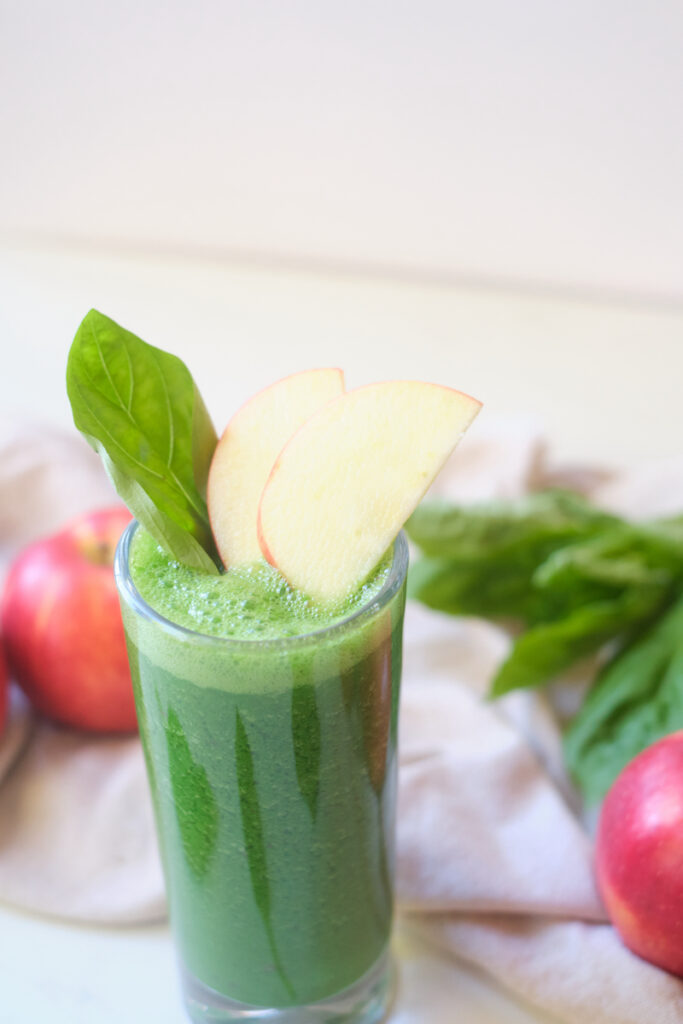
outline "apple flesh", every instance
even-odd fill
[[[263,556],[283,574],[291,585],[323,603],[337,603],[354,590],[378,563],[480,409],[479,401],[452,389],[422,382],[400,381],[369,385],[338,397],[305,422],[280,453],[264,489],[258,512],[258,537]]]
[[[228,424],[216,448],[210,468],[207,489],[207,502],[212,532],[225,567],[255,562],[261,558],[256,526],[259,500],[276,458],[287,441],[306,420],[328,402],[344,392],[343,372],[338,369],[318,369],[295,374],[281,380],[260,392],[243,405]]]
[[[36,709],[60,723],[98,732],[130,732],[136,730],[136,718],[122,622],[113,571],[113,559],[117,541],[132,515],[122,505],[80,517],[57,534],[28,546],[12,564],[6,581],[0,612],[6,652],[13,679],[21,686]]]
[[[626,946],[637,955],[670,972],[683,977],[683,731],[672,734],[649,747],[628,764],[614,783],[605,800],[601,811],[596,842],[596,874],[599,890],[611,920]]]

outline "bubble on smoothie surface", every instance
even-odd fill
[[[142,598],[162,616],[186,628],[212,636],[247,640],[272,639],[299,635],[324,628],[362,608],[382,589],[390,573],[392,552],[388,552],[370,576],[352,595],[333,607],[318,605],[304,594],[292,588],[277,570],[264,561],[235,567],[217,577],[175,561],[143,528],[138,528],[131,544],[130,565],[133,581]]]

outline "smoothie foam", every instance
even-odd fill
[[[231,639],[257,641],[303,635],[325,628],[357,612],[372,600],[385,584],[391,567],[392,552],[388,553],[365,582],[342,602],[330,607],[317,604],[290,586],[277,570],[264,561],[233,568],[217,576],[194,569],[171,558],[149,535],[139,528],[131,544],[130,571],[139,595],[159,613],[174,623],[207,635]]]

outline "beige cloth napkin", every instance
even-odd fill
[[[510,642],[502,630],[481,621],[443,617],[415,605],[407,610],[402,716],[397,890],[402,909],[429,939],[476,966],[559,1021],[598,1024],[683,1024],[683,984],[626,952],[605,919],[591,879],[591,843],[576,813],[576,799],[562,767],[559,733],[552,707],[545,696],[518,692],[493,705],[481,700],[490,676]],[[163,892],[142,759],[137,740],[89,739],[35,720],[22,702],[14,700],[10,727],[0,742],[0,899],[39,911],[89,921],[114,923],[153,920],[164,913]],[[106,504],[113,496],[94,456],[77,438],[17,428],[0,435],[0,550],[5,559],[39,533],[54,529],[82,508]],[[549,472],[536,426],[523,420],[502,425],[483,418],[434,487],[436,492],[465,500],[518,494],[547,479],[568,479]],[[631,514],[667,512],[683,507],[683,461],[617,478],[578,469],[569,477],[604,503]]]

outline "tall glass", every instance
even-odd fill
[[[119,544],[115,568],[166,883],[170,918],[179,957],[187,1010],[193,1022],[265,1021],[289,1024],[342,1021],[369,1024],[382,1020],[391,995],[391,963],[388,950],[393,908],[394,843],[397,772],[397,724],[408,547],[402,535],[396,541],[391,571],[380,593],[344,621],[305,635],[266,641],[221,639],[188,630],[162,617],[142,599],[129,572],[129,549],[137,524],[132,523]]]

